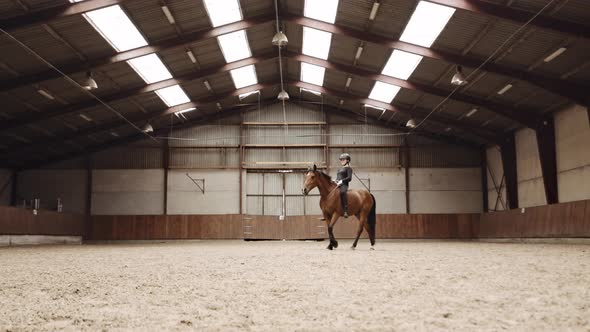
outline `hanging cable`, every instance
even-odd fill
[[[75,86],[79,88],[81,91],[97,101],[113,113],[126,122],[134,128],[139,132],[146,136],[157,143],[160,142],[155,138],[137,126],[135,124],[102,100],[87,89],[82,86],[76,81],[64,73],[36,52],[23,43],[15,37],[0,27],[0,31],[10,38],[12,40],[22,47],[28,52],[37,58],[51,68],[57,72],[67,80]]]
[[[467,81],[473,76],[495,56],[499,51],[523,29],[527,26],[536,18],[548,7],[557,0],[551,0],[532,17],[511,34],[500,46],[496,48],[494,52],[483,62],[464,79]],[[410,129],[409,134],[413,133],[417,129],[436,111],[453,95],[457,92],[457,90],[463,86],[458,85],[439,103],[414,127]]]

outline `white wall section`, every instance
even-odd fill
[[[517,161],[518,195],[520,207],[528,207],[546,205],[546,200],[542,174],[539,156],[535,131],[527,128],[516,131],[515,138]]]
[[[239,170],[170,170],[168,177],[168,214],[172,215],[181,214],[239,214]],[[204,179],[204,185],[205,193],[203,193],[195,183],[186,175],[188,173],[192,179]],[[200,181],[196,182],[201,185]]]
[[[575,105],[562,111],[556,113],[554,119],[555,119],[556,151],[557,158],[559,201],[565,202],[590,199],[590,127],[588,118],[587,109],[578,105]]]
[[[130,214],[145,215],[159,215],[164,213],[164,169],[147,169],[145,170],[94,170],[92,176],[92,214],[97,215],[126,215]]]

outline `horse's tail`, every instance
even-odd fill
[[[375,197],[371,194],[371,196],[373,200],[373,204],[371,208],[370,212],[368,216],[368,220],[369,236],[371,240],[372,244],[374,244],[375,237],[376,221],[376,201]]]

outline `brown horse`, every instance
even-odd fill
[[[329,175],[317,170],[317,166],[314,164],[313,169],[308,170],[305,175],[303,194],[306,195],[313,189],[317,187],[320,192],[320,207],[327,224],[330,241],[327,249],[331,250],[338,247],[338,243],[334,237],[333,232],[333,228],[339,217],[343,215],[343,211],[338,188]],[[374,249],[375,241],[376,209],[376,202],[374,196],[364,189],[354,189],[348,191],[347,195],[348,203],[348,211],[350,215],[355,215],[360,222],[358,228],[356,237],[351,249],[355,249],[357,245],[359,238],[364,228],[369,235],[372,250]]]

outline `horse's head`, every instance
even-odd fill
[[[306,172],[304,177],[303,194],[306,195],[312,190],[316,187],[318,186],[319,180],[319,172],[317,171],[317,167],[314,163],[313,167],[310,167]]]

